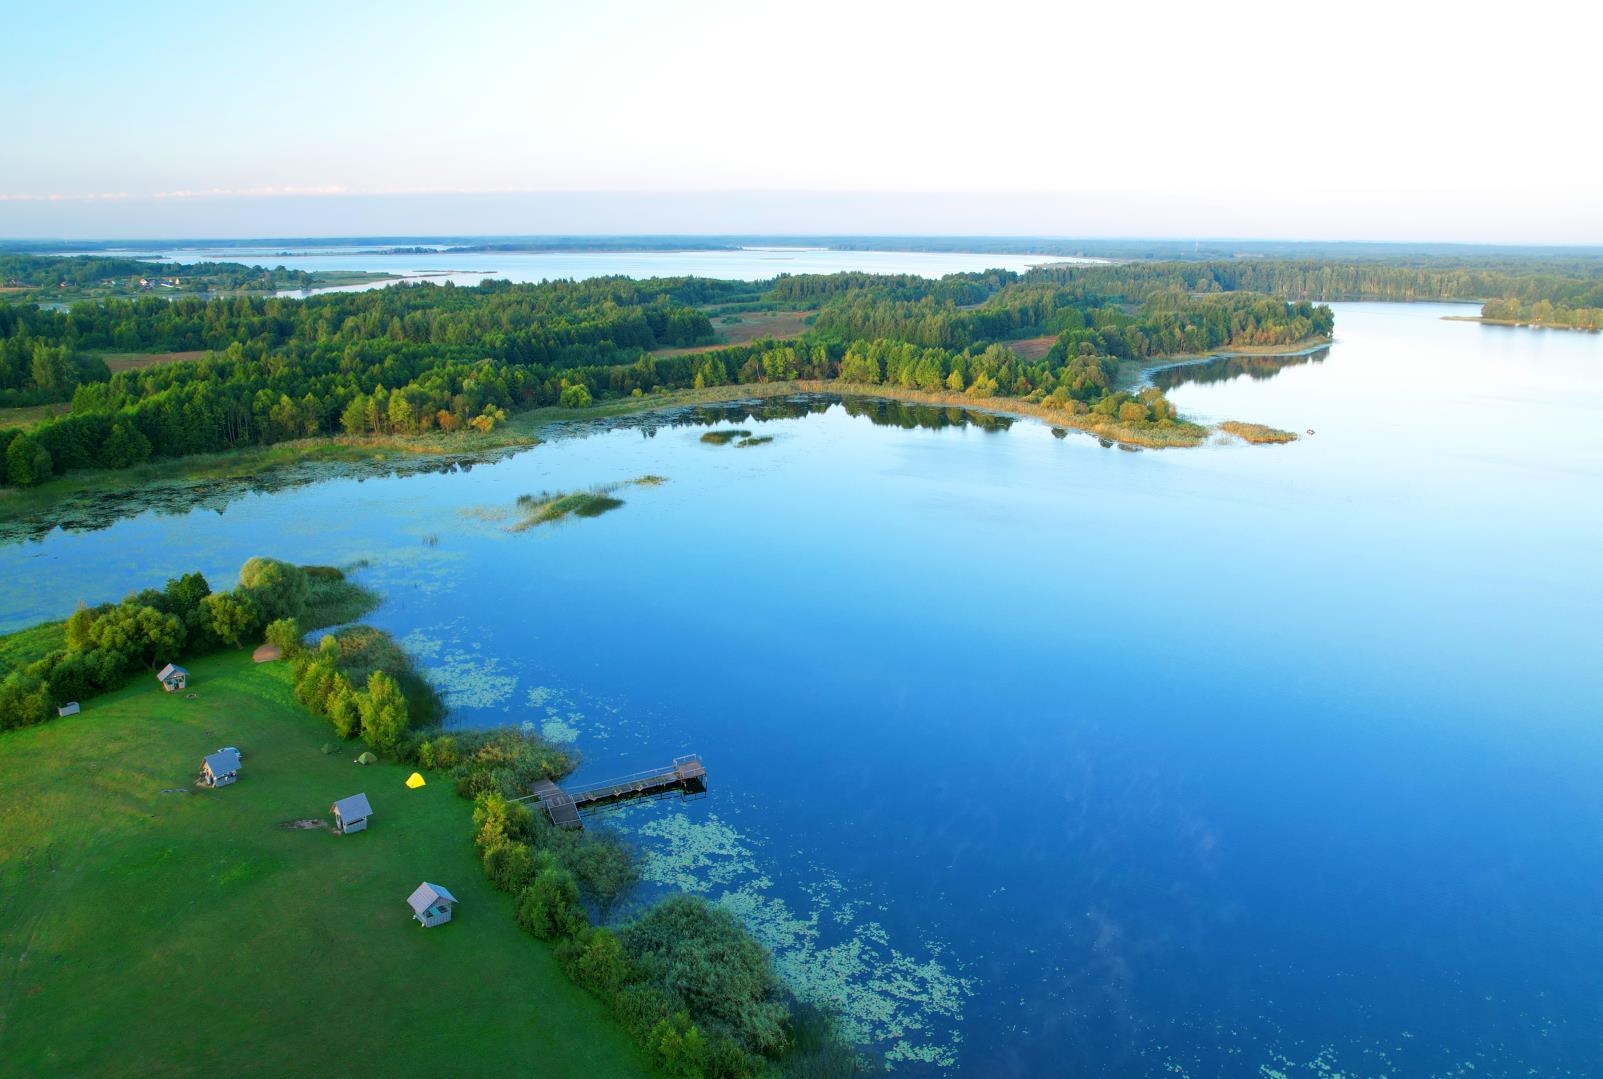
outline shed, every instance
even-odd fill
[[[342,834],[349,834],[366,829],[372,810],[364,792],[335,801],[331,808],[335,823],[336,831]]]
[[[58,717],[64,717],[79,714],[80,710],[80,704],[76,701],[71,701],[61,705],[58,709]]]
[[[204,758],[200,772],[201,785],[213,788],[231,784],[237,780],[241,764],[239,750],[229,747],[220,749]]]
[[[164,689],[169,692],[186,689],[187,685],[188,671],[182,667],[169,663],[159,672],[157,676]]]
[[[458,900],[445,888],[425,881],[409,896],[408,903],[414,913],[415,919],[425,928],[448,922],[452,919],[454,906]]]

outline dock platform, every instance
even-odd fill
[[[531,785],[529,796],[517,801],[533,801],[558,828],[583,829],[580,810],[598,810],[641,799],[652,799],[675,795],[688,799],[705,796],[707,789],[706,769],[697,754],[676,757],[668,768],[642,771],[572,791],[565,790],[549,780],[540,780]]]

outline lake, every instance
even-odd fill
[[[1311,1074],[1595,1074],[1603,1030],[1603,582],[1603,338],[1443,321],[1447,305],[1338,304],[1336,344],[1310,357],[1205,362],[1155,375],[1186,415],[1315,430],[1293,445],[1126,452],[1040,425],[858,401],[800,400],[743,412],[643,417],[466,470],[398,478],[340,479],[0,547],[6,629],[198,568],[221,587],[250,554],[349,565],[388,598],[372,620],[398,636],[444,691],[455,725],[530,723],[584,753],[581,778],[602,779],[698,751],[709,767],[710,797],[638,807],[611,818],[648,852],[648,885],[699,891],[747,920],[800,994],[839,1007],[846,1027],[910,1074]],[[511,533],[508,515],[519,495],[625,480],[651,472],[669,482],[618,491],[625,505],[601,517]],[[709,421],[774,438],[747,448],[701,443]]]
[[[1046,263],[1104,261],[1060,256],[950,252],[851,251],[811,247],[757,247],[711,251],[475,252],[428,251],[398,254],[370,246],[334,245],[319,248],[241,247],[134,248],[104,253],[157,258],[170,262],[229,261],[307,271],[353,271],[383,272],[445,284],[471,285],[490,278],[523,282],[619,275],[641,278],[687,275],[746,281],[764,280],[782,274],[816,274],[857,271],[885,274],[913,274],[934,278],[949,274],[999,268],[1021,272]],[[325,289],[284,291],[285,296],[304,296],[317,291],[351,291],[384,286],[393,282]]]

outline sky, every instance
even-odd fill
[[[1603,5],[1534,0],[1523,5],[1427,2],[1110,4],[840,0],[533,3],[279,2],[269,5],[0,2],[6,47],[0,85],[7,121],[0,142],[0,237],[106,238],[567,233],[901,233],[1603,243],[1603,126],[1598,57]]]

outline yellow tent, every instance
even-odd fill
[[[406,786],[413,789],[419,788],[425,786],[425,781],[420,773],[414,772],[406,781]]]

